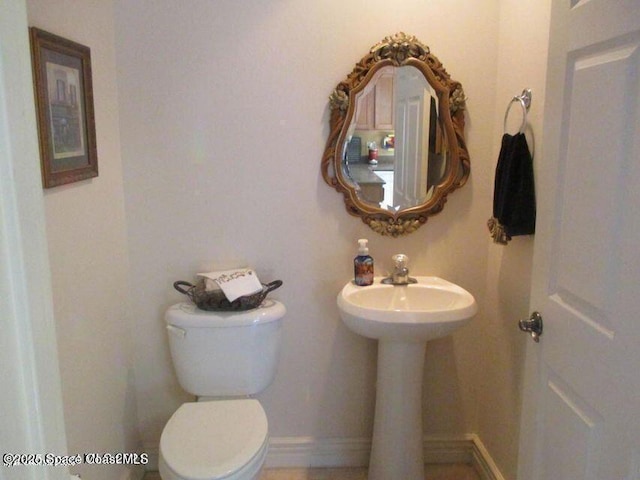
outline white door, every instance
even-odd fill
[[[428,147],[428,135],[430,116],[429,103],[425,104],[425,98],[430,98],[429,92],[426,88],[427,84],[421,72],[413,67],[401,67],[397,72],[395,84],[395,148],[394,205],[406,208],[421,204],[426,200],[427,189]]]
[[[519,463],[519,480],[640,480],[640,0],[553,0],[542,152],[536,158],[536,182],[539,214],[535,243],[531,309],[541,313],[545,327],[539,343],[528,344]]]

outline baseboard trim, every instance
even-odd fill
[[[271,437],[269,446],[269,450],[265,464],[267,468],[341,467],[360,467],[367,466],[372,442],[367,438],[330,438],[319,439],[312,437]],[[424,454],[426,463],[435,464],[449,464],[462,463],[472,465],[482,480],[505,480],[484,445],[476,434],[463,434],[461,435],[440,435],[426,436],[424,440]]]
[[[481,480],[506,480],[486,448],[480,439],[476,434],[472,434],[473,440],[472,457],[472,461],[471,463],[479,475]]]
[[[371,440],[366,438],[326,438],[304,437],[271,437],[269,443],[269,448],[265,464],[267,468],[308,467],[360,467],[368,465]]]
[[[304,436],[297,437],[271,437],[269,443],[269,448],[265,464],[269,468],[350,467],[364,467],[368,465],[371,443],[370,438],[319,438]],[[432,435],[424,437],[424,450],[425,462],[431,464],[469,464],[476,470],[481,480],[505,480],[485,446],[476,434],[463,434],[459,435]],[[149,456],[149,462],[146,467],[146,471],[158,471],[158,446],[145,446],[144,450]]]

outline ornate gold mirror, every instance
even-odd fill
[[[386,38],[371,49],[344,81],[340,82],[330,97],[330,131],[321,167],[324,180],[343,195],[348,213],[359,217],[378,233],[395,237],[413,232],[427,221],[428,217],[441,211],[450,192],[464,185],[470,173],[470,162],[464,138],[464,116],[465,98],[461,84],[452,80],[439,60],[418,40],[401,32]]]

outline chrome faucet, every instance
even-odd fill
[[[391,257],[394,264],[394,269],[390,276],[382,280],[382,283],[394,285],[398,286],[411,284],[412,283],[417,283],[417,279],[409,277],[409,270],[407,266],[409,259],[405,254],[397,254]]]

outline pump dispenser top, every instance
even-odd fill
[[[374,263],[373,258],[369,256],[368,241],[367,239],[358,239],[358,254],[354,260],[354,283],[359,286],[368,286],[373,284],[374,278]]]
[[[366,239],[359,239],[358,242],[359,247],[358,254],[361,255],[368,255],[369,251],[368,246],[368,240]]]

